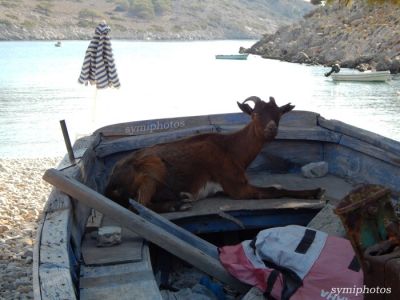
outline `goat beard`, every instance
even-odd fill
[[[270,121],[266,126],[264,130],[264,135],[265,139],[270,140],[272,140],[277,135],[278,129],[277,125],[274,121]]]

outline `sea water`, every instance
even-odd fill
[[[61,47],[54,47],[54,41],[36,42],[0,42],[0,158],[58,156],[66,152],[59,122],[65,119],[72,140],[97,128],[109,124],[138,120],[234,112],[240,111],[235,103],[253,95],[266,99],[273,95],[280,106],[289,102],[295,105],[297,110],[308,110],[317,112],[327,119],[336,119],[400,141],[400,78],[396,75],[389,83],[364,83],[344,82],[336,83],[322,75],[329,70],[321,66],[310,66],[265,59],[251,54],[247,60],[215,60],[215,54],[233,54],[238,52],[239,47],[250,47],[255,41],[244,40],[224,41],[163,42],[141,41],[122,41],[112,40],[113,53],[121,85],[119,89],[98,90],[93,86],[80,85],[77,81],[89,41],[63,41]]]

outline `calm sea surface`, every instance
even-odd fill
[[[255,41],[150,42],[128,41],[111,41],[121,84],[121,89],[109,89],[97,91],[93,86],[83,86],[77,83],[88,41],[65,41],[60,48],[54,47],[54,42],[0,42],[0,157],[36,157],[62,155],[66,152],[58,120],[65,119],[72,139],[101,126],[113,123],[135,120],[239,111],[236,102],[254,94],[264,99],[273,95],[280,105],[291,102],[300,110],[311,110],[319,113],[326,118],[337,119],[380,134],[400,141],[400,78],[396,76],[390,83],[335,83],[322,75],[327,69],[263,59],[250,55],[247,61],[215,60],[215,54],[236,53],[240,46],[250,47]]]

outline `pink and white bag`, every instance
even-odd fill
[[[247,240],[237,245],[220,248],[220,259],[225,268],[234,276],[243,282],[257,287],[264,292],[264,296],[268,299],[337,299],[363,299],[362,294],[356,293],[357,288],[363,288],[363,275],[350,242],[343,238],[328,235],[320,231],[297,225],[290,225],[285,227],[280,227],[263,230],[251,241]]]

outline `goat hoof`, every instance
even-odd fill
[[[315,199],[322,200],[324,199],[325,193],[325,189],[319,188],[318,188],[316,192]]]
[[[192,204],[188,203],[184,203],[178,207],[178,211],[186,211],[192,208]]]
[[[180,199],[183,203],[187,203],[194,202],[195,200],[194,196],[190,193],[186,192],[181,192],[180,195],[181,199]]]

